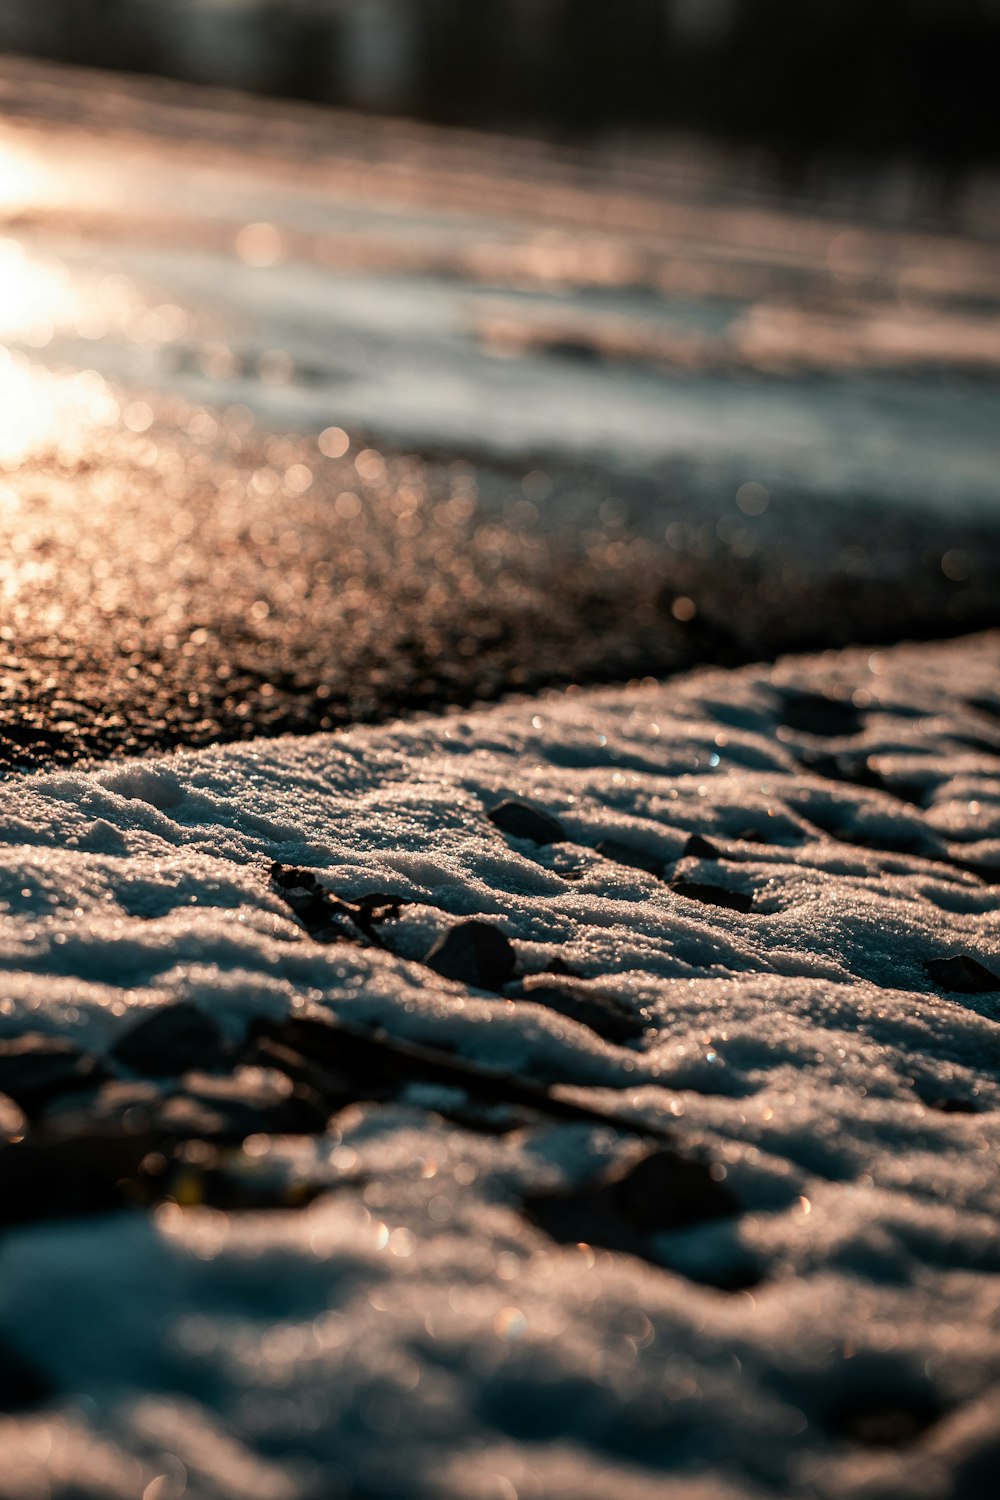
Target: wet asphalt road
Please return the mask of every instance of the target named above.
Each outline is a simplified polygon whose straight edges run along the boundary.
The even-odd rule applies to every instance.
[[[278,117],[287,169],[239,151],[240,106],[195,108],[201,97],[40,71],[33,84],[0,69],[0,212],[6,217],[0,401],[0,765],[19,768],[288,731],[306,732],[562,685],[660,676],[702,661],[740,662],[799,648],[949,634],[1000,622],[1000,507],[991,499],[1000,344],[992,339],[1000,290],[983,237],[876,233],[764,206],[727,207],[719,182],[633,172],[596,186],[578,163],[536,153],[520,181],[487,145],[340,121],[338,146],[305,111]],[[202,146],[211,131],[226,138],[224,158]]]

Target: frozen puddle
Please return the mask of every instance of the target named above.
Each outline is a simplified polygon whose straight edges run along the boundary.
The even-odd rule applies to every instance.
[[[0,996],[0,1074],[25,1033],[71,1041],[83,1082],[34,1077],[27,1140],[0,1148],[0,1496],[334,1500],[334,1497],[692,1497],[771,1495],[956,1500],[988,1494],[998,1457],[1000,1241],[995,1147],[1000,1106],[1000,636],[696,674],[665,686],[573,693],[437,721],[272,742],[8,781],[0,799],[3,989]],[[123,1154],[102,1184],[80,1187],[71,1155],[88,1130]],[[186,1002],[188,1033],[162,1034],[142,1047],[133,1028],[165,1005]],[[18,1161],[36,1162],[69,1214],[48,1222]],[[18,1104],[0,1099],[0,1126],[23,1135]],[[198,1055],[199,1076],[183,1072],[185,1044]]]

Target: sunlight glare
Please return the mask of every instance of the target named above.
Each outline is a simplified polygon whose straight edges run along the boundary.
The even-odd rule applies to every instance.
[[[57,180],[56,172],[34,152],[27,149],[20,141],[0,140],[0,217],[12,216],[39,205],[54,196]]]
[[[119,415],[118,403],[104,380],[92,370],[69,376],[55,375],[0,347],[0,469],[11,470],[33,457],[56,450],[62,455],[83,454],[92,444],[95,431],[114,425]]]
[[[72,319],[77,302],[65,270],[57,265],[47,265],[33,260],[16,240],[0,239],[0,339],[42,347],[50,341],[58,325],[64,325]]]

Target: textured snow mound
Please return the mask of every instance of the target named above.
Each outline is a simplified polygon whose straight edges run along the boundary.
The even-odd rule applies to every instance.
[[[8,782],[0,795],[1,1039],[55,1032],[105,1056],[154,1008],[186,1000],[212,1016],[237,1048],[251,1026],[324,1015],[517,1077],[582,1106],[576,1123],[417,1082],[389,1102],[348,1105],[320,1135],[254,1137],[231,1155],[315,1194],[309,1207],[247,1212],[179,1205],[5,1231],[0,1241],[0,1345],[32,1361],[57,1393],[44,1409],[0,1418],[0,1495],[295,1500],[338,1496],[561,1497],[769,1495],[961,1497],[988,1493],[996,1449],[1000,1364],[996,1146],[1000,1118],[1000,638],[822,656],[599,693],[573,693],[432,722],[249,745]],[[597,1193],[654,1150],[643,1123],[707,1166],[720,1198],[685,1218]],[[470,918],[497,927],[511,943],[514,969],[469,984],[442,976],[441,940]],[[310,871],[331,895],[332,927],[309,922],[288,893]],[[399,902],[365,932],[337,915],[376,895]],[[557,820],[555,830],[522,811],[488,816],[507,800]],[[586,1119],[586,1110],[638,1122],[633,1132]]]

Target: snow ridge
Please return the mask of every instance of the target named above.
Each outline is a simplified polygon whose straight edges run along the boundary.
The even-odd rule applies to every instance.
[[[572,692],[440,720],[240,746],[9,781],[0,793],[0,1043],[33,1032],[70,1039],[110,1064],[138,1019],[180,1001],[199,1007],[237,1050],[253,1034],[325,1018],[517,1078],[583,1108],[575,1123],[419,1078],[388,1102],[347,1104],[320,1134],[256,1135],[231,1148],[226,1169],[309,1186],[310,1206],[249,1213],[167,1199],[154,1210],[7,1230],[0,1241],[0,1342],[35,1362],[58,1393],[46,1410],[0,1418],[0,1495],[263,1497],[633,1495],[728,1496],[954,1497],[987,1493],[1000,1383],[996,1144],[1000,1117],[1000,636],[940,645],[846,652],[603,692]],[[715,1206],[665,1229],[627,1208],[627,1183],[652,1150],[643,1123],[711,1172]],[[498,928],[512,953],[513,973],[446,979],[432,957],[458,923]],[[548,836],[517,837],[488,816],[506,799],[556,821]],[[330,931],[302,922],[307,876]],[[634,1132],[600,1123],[602,1113],[636,1121]],[[594,1224],[577,1242],[558,1225]]]

